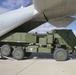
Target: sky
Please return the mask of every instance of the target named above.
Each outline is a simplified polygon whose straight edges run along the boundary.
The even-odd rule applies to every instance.
[[[21,7],[21,6],[25,6],[26,7],[30,2],[30,0],[0,0],[0,14],[2,14],[6,12],[10,12],[9,11],[17,9]],[[56,28],[56,27],[48,23],[46,23],[33,30],[32,31],[32,32],[36,32],[43,33],[51,31],[51,30]],[[67,29],[72,29],[76,36],[76,20],[74,21],[65,28]],[[75,18],[76,18],[76,16],[71,16]]]
[[[0,0],[0,14],[10,11],[16,9],[20,8],[22,6],[27,6],[30,2],[30,0]]]

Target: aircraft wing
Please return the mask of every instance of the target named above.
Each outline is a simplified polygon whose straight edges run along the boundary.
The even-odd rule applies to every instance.
[[[76,0],[34,0],[34,3],[35,9],[42,12],[46,20],[47,21],[53,25],[57,27],[65,27],[69,25],[70,23],[74,21],[74,19],[69,16],[76,15]],[[43,20],[43,18],[42,18],[39,20]]]

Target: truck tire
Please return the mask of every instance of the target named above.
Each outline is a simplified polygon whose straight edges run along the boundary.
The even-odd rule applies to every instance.
[[[1,55],[4,56],[10,56],[12,52],[11,46],[9,45],[3,45],[1,48]]]
[[[25,55],[26,57],[30,57],[32,53],[30,52],[25,52]]]
[[[68,55],[66,51],[67,50],[65,50],[61,48],[56,50],[55,49],[53,56],[56,61],[66,61],[68,57]]]
[[[12,54],[13,58],[18,60],[22,60],[24,57],[24,53],[23,49],[19,48],[15,48],[15,49]]]

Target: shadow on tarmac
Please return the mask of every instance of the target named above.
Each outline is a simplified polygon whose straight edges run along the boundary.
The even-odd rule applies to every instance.
[[[72,58],[74,60],[75,59],[76,61],[76,53],[73,53],[72,56],[69,57]]]
[[[36,59],[54,59],[53,56],[53,54],[45,53],[32,53],[32,55],[31,56],[27,58],[25,57],[23,60]],[[76,53],[73,53],[71,56],[70,55],[68,60],[73,59],[71,60],[76,60]],[[0,56],[0,60],[1,60],[14,59],[11,57],[6,57],[8,58],[3,57],[2,59]]]
[[[32,53],[32,55],[28,58],[32,59],[30,58],[42,59],[53,59],[53,54],[45,53]]]
[[[32,54],[29,58],[25,58],[22,60],[34,59],[32,58],[39,59],[54,59],[53,56],[53,54],[43,53],[32,53]],[[69,56],[68,60],[76,60],[76,53],[73,53],[73,54]]]

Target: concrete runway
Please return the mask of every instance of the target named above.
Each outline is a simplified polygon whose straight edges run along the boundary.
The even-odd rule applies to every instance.
[[[11,58],[7,59],[0,59],[0,75],[76,75],[76,54],[73,54],[73,58],[72,56],[71,59],[66,61],[60,61],[62,62],[58,61],[55,61],[52,56],[53,55],[47,54],[38,53],[34,53],[27,59],[21,60],[19,61]]]

